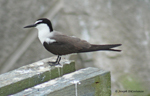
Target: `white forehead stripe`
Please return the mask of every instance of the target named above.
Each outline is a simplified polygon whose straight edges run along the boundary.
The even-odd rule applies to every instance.
[[[44,20],[39,20],[34,23],[36,24],[43,21]]]

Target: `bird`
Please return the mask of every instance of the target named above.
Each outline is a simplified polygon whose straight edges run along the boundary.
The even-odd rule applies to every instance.
[[[33,27],[38,29],[38,37],[41,43],[44,47],[46,50],[55,55],[57,55],[57,58],[55,62],[49,62],[49,63],[51,66],[60,65],[61,56],[64,55],[75,53],[94,52],[92,51],[112,51],[119,52],[122,50],[113,49],[111,48],[117,47],[123,45],[121,44],[107,44],[103,45],[95,44],[91,44],[85,40],[83,40],[74,36],[70,36],[66,35],[61,32],[60,32],[53,30],[53,28],[52,24],[50,20],[46,18],[39,18],[41,19],[37,19],[35,23],[24,27],[25,28],[29,28]]]

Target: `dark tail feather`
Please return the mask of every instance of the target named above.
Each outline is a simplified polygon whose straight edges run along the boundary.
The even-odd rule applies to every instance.
[[[116,47],[121,46],[121,44],[111,44],[109,45],[93,45],[89,48],[80,50],[79,53],[81,52],[85,52],[98,51],[104,51],[102,50],[107,51],[115,51],[120,52],[121,50],[114,49],[110,49]]]

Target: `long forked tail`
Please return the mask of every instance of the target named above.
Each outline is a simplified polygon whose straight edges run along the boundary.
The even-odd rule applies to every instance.
[[[113,49],[111,48],[117,47],[122,45],[120,44],[115,44],[101,45],[93,45],[95,44],[91,45],[91,47],[89,48],[80,50],[79,53],[82,52],[80,53],[85,52],[99,51],[104,51],[102,50],[107,51],[115,51],[120,52],[122,50]]]

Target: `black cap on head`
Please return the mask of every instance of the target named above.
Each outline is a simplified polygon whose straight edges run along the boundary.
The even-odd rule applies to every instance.
[[[44,23],[48,25],[50,29],[50,31],[53,31],[53,28],[50,20],[46,18],[41,18],[37,20],[34,24],[23,27],[26,28],[35,27],[39,24],[40,24]]]

